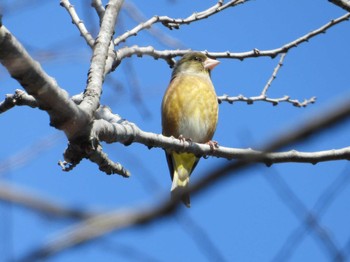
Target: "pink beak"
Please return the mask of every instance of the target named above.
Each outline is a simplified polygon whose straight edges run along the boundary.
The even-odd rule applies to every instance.
[[[211,70],[215,67],[220,63],[220,61],[209,58],[207,58],[204,62],[204,68]]]

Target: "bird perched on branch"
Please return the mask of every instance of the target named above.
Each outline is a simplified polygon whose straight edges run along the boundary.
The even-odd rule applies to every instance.
[[[213,143],[211,140],[215,131],[218,119],[218,103],[216,94],[210,76],[210,72],[215,66],[219,64],[219,61],[209,58],[205,55],[199,52],[192,52],[183,56],[176,64],[173,70],[170,83],[163,98],[161,110],[162,110],[162,133],[166,136],[172,136],[183,140],[187,140],[200,143],[209,143],[212,147]],[[191,153],[179,153],[174,151],[166,150],[166,157],[172,181],[172,185],[171,190],[172,196],[182,193],[188,186],[190,176],[199,161],[199,157]],[[186,193],[182,198],[183,203],[190,208],[190,196]]]

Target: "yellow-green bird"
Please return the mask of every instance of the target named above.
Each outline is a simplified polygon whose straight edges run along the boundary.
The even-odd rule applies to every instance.
[[[199,52],[190,52],[183,56],[176,64],[173,70],[170,83],[163,98],[161,110],[162,110],[162,134],[166,136],[171,136],[182,139],[187,139],[194,142],[203,143],[210,143],[215,131],[218,119],[218,103],[216,94],[210,76],[210,72],[215,66],[219,64],[219,61],[209,58],[205,55]],[[198,157],[191,153],[179,153],[167,150],[165,151],[172,182],[171,192],[173,196],[182,192],[189,184],[189,179],[191,174],[199,161]],[[182,200],[187,207],[190,207],[190,197],[188,194],[183,196]]]

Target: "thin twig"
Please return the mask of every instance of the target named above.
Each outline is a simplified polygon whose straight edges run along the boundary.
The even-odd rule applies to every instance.
[[[279,61],[272,74],[262,91],[261,96],[266,97],[267,93],[268,90],[274,80],[277,76],[277,74],[280,68],[282,67],[284,59],[287,53],[282,53]]]
[[[7,94],[4,101],[0,102],[0,114],[5,112],[15,106],[28,106],[32,108],[34,108],[38,107],[38,104],[36,100],[33,96],[29,95],[25,92],[19,89],[17,89],[14,94]]]
[[[95,9],[99,17],[101,23],[103,17],[105,13],[105,9],[103,5],[101,0],[92,0],[91,2],[91,6]]]
[[[141,23],[129,31],[128,31],[122,35],[117,37],[114,41],[114,45],[118,45],[119,43],[124,41],[131,36],[135,36],[142,30],[151,28],[152,25],[156,23],[161,23],[170,29],[178,29],[180,25],[185,24],[190,24],[190,23],[204,19],[221,11],[229,7],[235,6],[243,3],[249,0],[232,0],[227,3],[223,5],[223,1],[218,1],[218,3],[204,11],[194,13],[186,18],[181,18],[177,19],[171,18],[167,16],[155,16],[143,23]]]
[[[185,45],[182,43],[177,39],[170,36],[169,34],[165,33],[157,27],[153,26],[148,28],[147,32],[153,36],[156,41],[169,48],[180,49],[185,48]],[[125,2],[123,7],[125,12],[129,15],[130,18],[139,23],[140,23],[145,20],[145,17],[141,11],[131,2]]]
[[[264,56],[274,58],[279,54],[286,53],[291,49],[296,47],[301,44],[307,42],[314,37],[320,34],[324,33],[330,28],[342,22],[349,20],[350,16],[350,12],[336,19],[332,20],[319,28],[309,33],[304,35],[299,38],[280,47],[275,49],[265,50],[252,49],[251,51],[236,53],[228,51],[224,52],[209,52],[205,50],[202,52],[211,57],[216,58],[226,58],[243,60],[247,58],[262,57]],[[117,52],[114,68],[119,65],[122,59],[136,55],[139,57],[146,55],[154,57],[156,59],[163,59],[169,63],[170,67],[174,65],[173,57],[182,56],[192,50],[157,50],[152,46],[146,46],[142,47],[135,45],[133,46],[120,48]]]
[[[68,12],[72,19],[72,23],[75,24],[79,31],[81,35],[85,40],[88,45],[92,48],[93,48],[95,40],[94,39],[89,32],[85,26],[84,22],[80,19],[76,12],[74,6],[68,1],[70,0],[61,0],[60,3],[61,6],[65,8]]]
[[[218,96],[218,99],[219,103],[226,102],[230,103],[231,104],[235,102],[245,102],[249,105],[253,104],[253,103],[258,101],[262,101],[270,103],[274,106],[278,105],[279,103],[284,102],[290,103],[294,106],[299,107],[305,107],[316,102],[316,97],[312,97],[308,99],[304,99],[304,101],[300,101],[296,99],[292,99],[288,96],[287,95],[280,98],[270,98],[262,95],[253,97],[246,97],[242,95],[235,96],[231,96],[231,97],[225,94],[226,95]]]

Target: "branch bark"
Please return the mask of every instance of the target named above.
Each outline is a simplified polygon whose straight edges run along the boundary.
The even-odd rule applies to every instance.
[[[346,0],[330,0],[328,1],[340,7],[349,12],[350,12],[350,1]]]
[[[138,208],[112,212],[93,217],[63,232],[60,237],[46,244],[25,257],[23,261],[43,259],[78,245],[95,239],[113,231],[119,230],[136,225],[144,225],[148,222],[152,222],[160,218],[171,214],[177,210],[177,207],[181,200],[182,195],[177,195],[170,200],[161,202],[160,204],[146,208]],[[348,98],[342,103],[324,113],[321,118],[319,113],[317,114],[314,121],[298,125],[299,128],[283,133],[270,143],[266,144],[262,153],[253,158],[247,158],[224,165],[207,173],[202,179],[192,184],[183,194],[196,194],[205,189],[213,185],[218,181],[228,177],[237,177],[243,173],[239,172],[252,166],[254,162],[265,157],[266,152],[283,148],[305,140],[322,131],[349,118],[350,116],[350,97],[346,97]]]
[[[34,97],[40,109],[44,110],[50,115],[50,125],[64,131],[68,137],[71,137],[79,131],[79,126],[83,123],[85,119],[80,111],[74,102],[70,100],[66,91],[60,88],[56,81],[53,78],[46,74],[38,62],[34,61],[24,48],[12,34],[8,30],[4,25],[0,25],[0,61],[5,67],[13,78],[17,80],[22,87],[26,90],[28,94]]]
[[[350,13],[347,14],[332,20],[319,28],[296,39],[280,47],[274,49],[266,50],[253,49],[253,50],[244,52],[236,53],[230,51],[222,52],[209,52],[205,50],[202,52],[211,57],[218,58],[226,58],[243,60],[247,58],[262,57],[264,56],[274,58],[278,55],[288,52],[291,49],[296,47],[300,44],[307,42],[314,37],[321,34],[326,32],[330,28],[342,22],[349,20],[350,16]],[[114,61],[115,66],[120,64],[120,63],[124,58],[129,57],[136,55],[139,57],[146,55],[151,56],[156,59],[163,59],[168,62],[169,66],[174,66],[174,62],[173,58],[177,56],[182,56],[192,50],[157,50],[151,46],[140,46],[134,45],[121,48],[117,50],[117,54],[115,62]]]
[[[106,63],[108,56],[109,47],[112,39],[117,18],[120,10],[124,0],[110,0],[105,11],[102,21],[100,31],[97,37],[94,49],[90,67],[88,75],[88,84],[84,93],[84,97],[82,103],[80,104],[80,108],[87,113],[92,120],[94,112],[95,112],[99,106],[100,98],[102,91],[102,85],[104,80]]]

